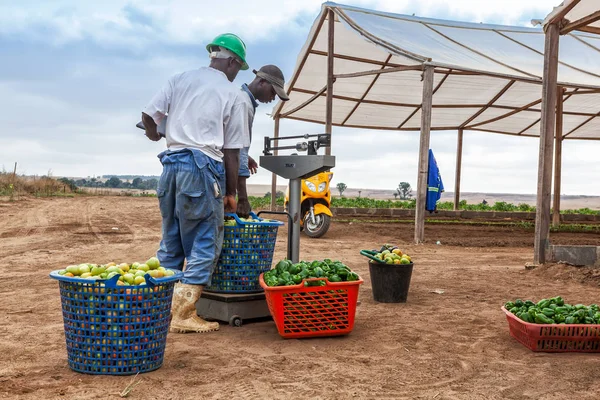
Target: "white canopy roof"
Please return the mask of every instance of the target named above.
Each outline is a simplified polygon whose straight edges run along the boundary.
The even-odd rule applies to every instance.
[[[596,0],[565,0],[561,5],[557,7],[548,15],[544,21],[544,25],[557,21],[564,20],[561,29],[561,34],[565,34],[575,30],[593,33],[600,34],[600,1]]]
[[[327,68],[327,11],[331,8],[335,12],[334,46],[333,124],[337,126],[398,130],[420,130],[422,93],[421,70],[425,64],[435,66],[432,124],[432,130],[466,129],[526,136],[539,136],[540,125],[541,79],[543,70],[544,32],[540,29],[457,22],[414,17],[368,10],[329,2],[323,4],[322,10],[312,27],[306,43],[300,52],[294,74],[288,86],[290,101],[275,105],[275,116],[325,124]],[[600,41],[600,37],[585,32],[561,37],[560,49],[559,83],[565,87],[563,133],[567,139],[600,139]]]

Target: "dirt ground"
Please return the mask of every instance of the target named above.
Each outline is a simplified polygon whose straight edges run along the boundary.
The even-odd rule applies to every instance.
[[[532,231],[515,228],[431,225],[426,227],[427,244],[412,246],[412,225],[361,223],[333,223],[330,232],[320,240],[302,238],[301,255],[303,259],[333,258],[342,260],[363,277],[354,331],[346,337],[284,341],[272,321],[248,323],[238,329],[222,324],[220,331],[207,334],[168,335],[164,365],[157,371],[141,375],[142,383],[128,396],[133,399],[321,399],[535,399],[600,398],[600,355],[532,353],[509,336],[506,319],[500,308],[504,301],[517,298],[532,299],[558,295],[573,303],[600,303],[600,286],[597,271],[558,265],[526,270],[523,266],[532,259]],[[0,398],[21,399],[117,399],[132,377],[91,376],[72,372],[68,367],[57,283],[48,277],[49,271],[79,262],[142,261],[155,253],[160,237],[160,218],[156,198],[78,197],[70,199],[25,200],[0,204]],[[366,259],[357,254],[360,249],[376,247],[383,243],[397,243],[414,258],[415,266],[407,304],[380,304],[373,301]],[[600,235],[564,233],[552,236],[553,242],[567,244],[600,244]],[[280,230],[275,260],[285,257],[286,228]]]

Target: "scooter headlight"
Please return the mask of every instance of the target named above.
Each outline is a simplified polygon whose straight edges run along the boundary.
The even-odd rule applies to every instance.
[[[318,192],[324,192],[326,190],[326,186],[327,186],[326,182],[323,182],[319,184],[318,188]]]
[[[306,185],[308,189],[314,192],[318,191],[317,190],[317,189],[314,183],[310,182],[311,181],[306,181]]]

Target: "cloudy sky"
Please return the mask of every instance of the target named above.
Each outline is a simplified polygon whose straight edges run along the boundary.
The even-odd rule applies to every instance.
[[[249,64],[254,68],[269,63],[280,65],[287,79],[291,77],[297,56],[321,7],[321,1],[271,0],[238,1],[156,0],[105,0],[101,2],[67,0],[41,1],[0,1],[0,121],[3,126],[0,136],[0,164],[9,171],[17,160],[19,173],[64,176],[90,176],[108,174],[159,175],[162,167],[155,155],[165,148],[165,142],[149,142],[135,126],[145,105],[171,74],[209,64],[204,46],[219,32],[238,33],[247,43]],[[351,187],[393,189],[403,180],[415,185],[419,137],[417,132],[393,132],[334,128],[335,180]],[[484,133],[464,132],[462,191],[534,193],[536,189],[539,140]],[[445,19],[529,26],[531,19],[542,19],[558,1],[530,0],[483,1],[479,0],[353,0],[347,0],[347,4],[393,12]],[[597,180],[600,170],[596,161],[600,143],[565,141],[563,194],[600,194],[600,185],[589,185]],[[456,132],[436,132],[430,139],[448,191],[453,189],[456,142]],[[259,106],[254,130],[256,138],[272,134],[273,124],[267,115],[272,106]],[[281,135],[322,132],[323,126],[282,120]],[[250,183],[270,183],[270,173],[262,169]],[[239,73],[236,83],[251,81],[252,73],[248,71]],[[251,153],[256,156],[261,152],[262,140],[254,140]]]

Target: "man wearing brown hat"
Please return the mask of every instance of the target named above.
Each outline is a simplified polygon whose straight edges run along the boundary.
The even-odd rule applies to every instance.
[[[283,101],[289,100],[284,88],[284,77],[282,72],[276,65],[265,65],[257,71],[253,70],[256,76],[255,78],[249,85],[243,84],[241,89],[249,95],[244,97],[248,104],[248,117],[250,137],[252,139],[252,128],[255,112],[259,102],[264,103],[270,103],[277,96]],[[247,218],[251,210],[247,195],[246,182],[250,175],[256,173],[258,166],[256,162],[248,153],[249,147],[240,150],[240,165],[237,188],[238,194],[237,213],[240,217]]]

